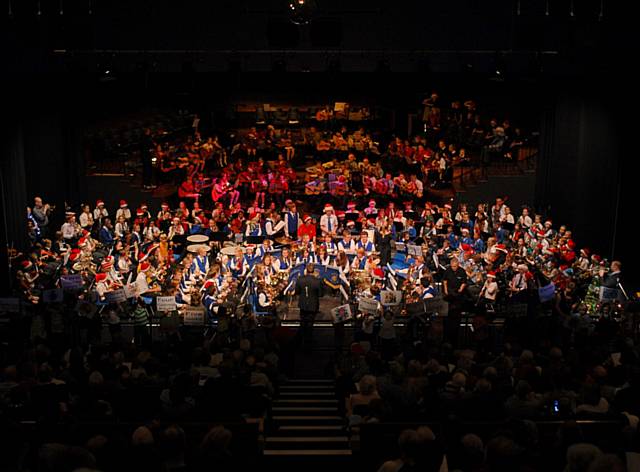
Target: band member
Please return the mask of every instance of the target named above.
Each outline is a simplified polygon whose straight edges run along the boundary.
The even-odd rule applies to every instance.
[[[294,262],[291,253],[290,249],[287,247],[283,247],[281,256],[275,260],[273,264],[276,271],[282,272],[289,271],[292,267]]]
[[[357,248],[357,244],[355,240],[353,240],[352,236],[350,231],[346,230],[343,233],[343,238],[338,244],[338,249],[347,253],[355,253]]]
[[[334,242],[333,241],[331,236],[330,235],[326,235],[324,239],[323,245],[326,249],[328,255],[332,256],[332,257],[336,255],[338,251],[338,245]]]
[[[242,248],[238,247],[235,252],[235,255],[229,260],[228,265],[229,270],[235,278],[241,277],[245,276],[249,269],[249,265],[243,253]]]
[[[364,249],[364,251],[368,254],[370,254],[375,251],[375,246],[373,242],[368,240],[368,232],[364,231],[360,234],[360,239],[356,245],[358,249]]]
[[[90,209],[89,205],[83,205],[82,212],[79,217],[79,223],[82,228],[89,231],[91,230],[94,224],[94,220],[93,215]]]
[[[251,213],[249,216],[249,221],[246,227],[245,232],[245,236],[250,236],[255,237],[262,236],[263,234],[262,228],[260,223],[261,215],[260,213]]]
[[[127,222],[131,219],[131,212],[126,201],[125,200],[121,200],[120,199],[119,208],[116,212],[116,222],[120,218],[118,217],[123,216]]]
[[[198,248],[198,252],[192,263],[190,267],[190,272],[197,276],[204,277],[209,272],[210,264],[209,259],[207,255],[207,247],[203,246]]]
[[[266,215],[265,227],[265,231],[266,235],[273,238],[277,236],[283,230],[285,226],[285,222],[280,219],[280,214],[275,211],[267,211]]]
[[[355,256],[353,260],[350,265],[351,269],[356,270],[365,270],[367,262],[367,256],[364,248],[358,248]]]
[[[285,224],[284,228],[285,236],[290,239],[297,240],[298,236],[298,229],[302,222],[300,215],[297,211],[295,203],[291,202],[288,206],[288,209],[286,213],[284,218]]]
[[[339,223],[337,218],[334,213],[334,209],[332,205],[326,204],[324,208],[324,213],[320,220],[320,228],[323,236],[330,235],[331,237],[335,237],[337,233]]]
[[[261,245],[256,248],[255,255],[256,258],[261,259],[265,256],[263,255],[273,252],[273,248],[272,243],[270,239],[264,239]]]
[[[493,271],[489,271],[487,274],[487,278],[479,294],[483,301],[486,306],[494,304],[496,300],[498,292],[498,285],[496,281],[496,273]]]
[[[316,263],[316,258],[314,253],[310,251],[306,246],[302,251],[300,255],[296,258],[296,265],[306,265]]]

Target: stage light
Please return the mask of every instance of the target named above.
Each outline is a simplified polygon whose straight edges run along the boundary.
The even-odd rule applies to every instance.
[[[40,17],[42,15],[41,2],[40,0],[37,3],[37,16]]]
[[[573,0],[571,0],[570,5],[570,12],[569,14],[571,18],[575,17],[574,4]]]
[[[305,25],[310,23],[315,13],[316,7],[314,0],[293,0],[289,3],[288,8],[289,19],[293,24],[300,25]]]

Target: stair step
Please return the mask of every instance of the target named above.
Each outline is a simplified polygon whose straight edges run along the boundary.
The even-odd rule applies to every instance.
[[[296,411],[305,412],[335,412],[337,408],[333,407],[299,407],[273,407],[271,411],[278,412],[298,412]]]
[[[277,415],[272,418],[276,421],[283,422],[291,422],[298,423],[303,422],[309,425],[317,423],[330,424],[342,424],[342,417],[333,415],[317,415],[313,416],[293,415]]]
[[[335,393],[333,392],[281,392],[279,396],[280,397],[293,397],[308,396],[329,397],[335,397]]]
[[[315,450],[311,449],[291,450],[286,450],[265,450],[263,455],[270,456],[351,456],[353,452],[349,449],[319,449]]]
[[[282,390],[286,390],[290,391],[293,390],[334,390],[334,385],[325,385],[319,384],[321,385],[284,385],[279,388]]]
[[[336,405],[339,401],[335,399],[298,399],[292,398],[290,399],[278,399],[273,402],[276,405],[285,403],[290,404],[329,404]]]
[[[334,382],[333,380],[325,379],[290,379],[285,383],[290,384],[333,384]]]
[[[349,440],[349,438],[345,436],[305,436],[303,437],[270,437],[266,438],[266,443],[283,443],[298,442],[302,443],[317,442],[342,442],[347,443]]]
[[[334,425],[316,425],[312,426],[304,425],[292,425],[288,426],[283,426],[278,429],[278,432],[290,432],[313,431],[342,431],[342,426]]]

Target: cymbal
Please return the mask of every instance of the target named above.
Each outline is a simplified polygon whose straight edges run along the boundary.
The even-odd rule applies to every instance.
[[[280,237],[275,239],[275,242],[281,245],[286,246],[290,245],[295,242],[294,241],[293,239],[285,237]]]

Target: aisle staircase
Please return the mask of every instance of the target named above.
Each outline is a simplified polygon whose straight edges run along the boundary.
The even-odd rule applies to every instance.
[[[285,471],[288,467],[323,467],[331,466],[341,470],[350,463],[352,453],[349,440],[343,427],[343,421],[340,415],[333,382],[329,380],[315,379],[301,380],[290,380],[280,388],[280,393],[273,405],[274,432],[266,436],[264,454],[268,465]]]

